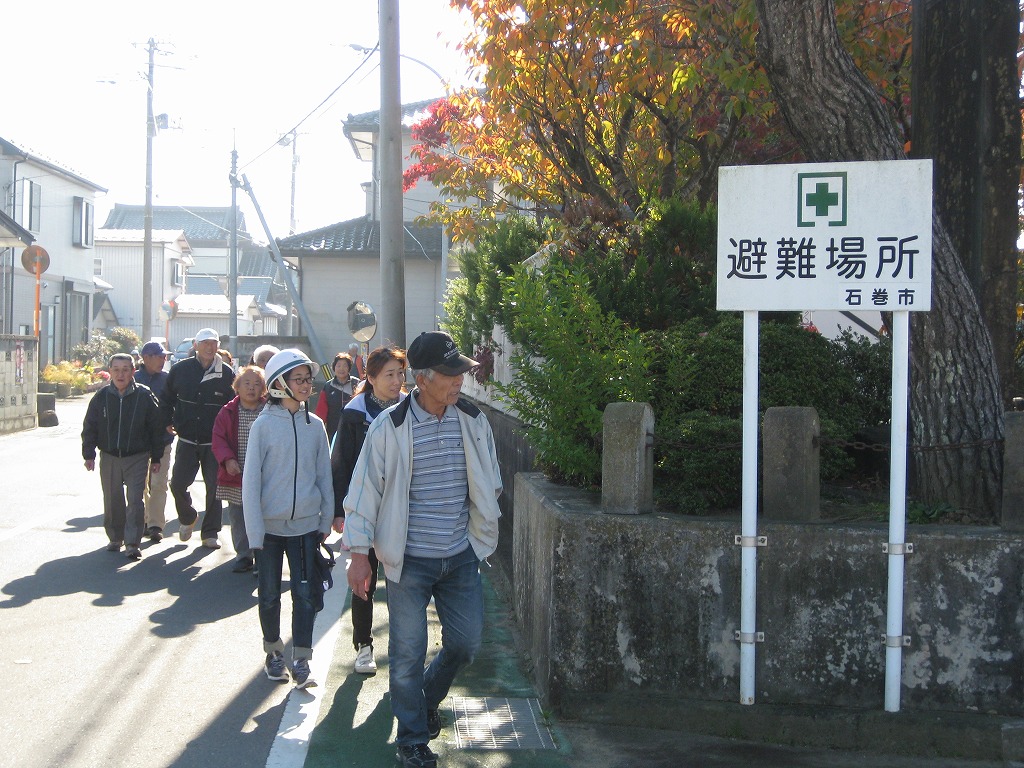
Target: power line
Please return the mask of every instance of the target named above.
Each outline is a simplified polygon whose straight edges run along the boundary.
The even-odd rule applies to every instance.
[[[239,173],[276,147],[282,139],[296,131],[311,117],[319,110],[343,87],[353,78],[366,63],[369,57],[369,53],[336,88],[308,113],[294,126],[290,129],[284,132],[268,147],[238,169]]]

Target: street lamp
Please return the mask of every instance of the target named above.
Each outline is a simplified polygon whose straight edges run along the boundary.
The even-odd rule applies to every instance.
[[[438,71],[429,64],[417,58],[399,52],[399,57],[413,62],[422,66],[436,76],[443,86],[447,86],[448,82],[446,78]],[[380,49],[378,48],[370,48],[360,45],[351,43],[347,46],[356,51],[369,55]]]

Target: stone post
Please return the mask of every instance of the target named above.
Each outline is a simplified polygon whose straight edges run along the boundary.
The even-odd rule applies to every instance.
[[[650,404],[621,402],[609,404],[604,411],[603,420],[602,497],[602,512],[615,514],[641,514],[653,511],[653,451],[654,417]]]
[[[1001,525],[1004,529],[1017,531],[1024,530],[1024,412],[1008,411],[1004,415],[1003,484],[1001,511]]]
[[[815,409],[810,407],[771,407],[765,413],[762,428],[763,470],[763,517],[767,519],[801,521],[820,519],[820,451],[819,447],[820,423]]]

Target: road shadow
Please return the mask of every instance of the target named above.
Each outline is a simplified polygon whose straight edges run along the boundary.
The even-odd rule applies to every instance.
[[[247,768],[263,764],[273,745],[288,700],[287,696],[278,703],[257,715],[252,714],[258,705],[270,695],[274,695],[282,684],[268,680],[262,673],[252,679],[203,731],[185,745],[182,754],[169,764],[167,768]],[[289,695],[296,695],[293,688]]]
[[[144,542],[143,559],[137,562],[129,561],[122,552],[108,552],[104,549],[51,560],[39,566],[35,573],[10,581],[0,591],[6,598],[0,601],[0,610],[18,608],[40,599],[78,594],[94,596],[93,605],[116,608],[133,596],[168,591],[175,599],[170,605],[151,614],[154,634],[163,637],[176,637],[188,634],[196,627],[247,611],[256,606],[255,581],[250,574],[232,574],[230,561],[210,570],[203,570],[201,561],[215,552],[198,546],[179,557],[188,547],[185,543],[168,544],[166,540],[160,543]]]
[[[327,713],[314,729],[310,739],[310,748],[303,768],[335,768],[392,765],[394,761],[394,747],[390,742],[393,726],[393,720],[389,694],[382,695],[367,715],[359,710],[360,691],[371,679],[351,672],[329,701],[325,699],[321,704],[321,711]]]

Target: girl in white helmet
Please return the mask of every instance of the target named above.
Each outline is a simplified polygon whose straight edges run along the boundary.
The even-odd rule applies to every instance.
[[[271,680],[287,681],[290,674],[299,690],[316,685],[309,671],[315,613],[314,590],[318,589],[314,572],[315,552],[330,531],[334,513],[334,504],[329,447],[323,422],[307,410],[317,366],[299,349],[285,349],[274,355],[267,364],[268,403],[251,427],[242,482],[243,510],[246,532],[258,566],[258,608],[266,656],[265,671]],[[290,668],[286,665],[280,629],[282,570],[285,557],[288,561],[292,601],[292,662]]]

